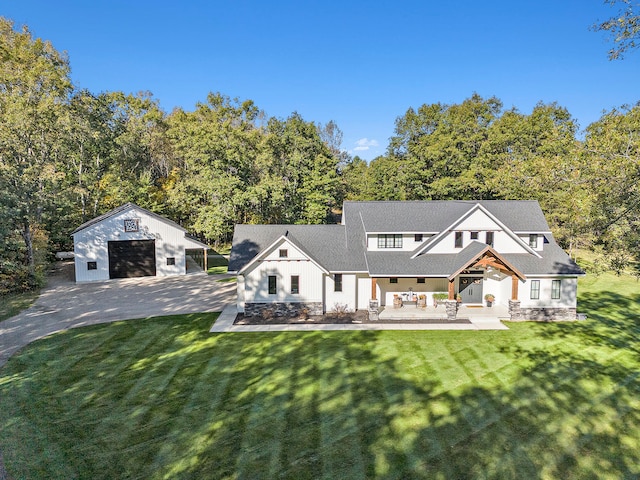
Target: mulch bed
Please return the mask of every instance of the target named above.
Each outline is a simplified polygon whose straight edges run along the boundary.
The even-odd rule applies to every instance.
[[[294,324],[353,324],[366,323],[377,324],[383,323],[430,324],[470,324],[471,322],[467,319],[461,318],[454,321],[449,321],[441,319],[400,319],[376,321],[368,321],[368,313],[364,310],[357,310],[359,311],[339,315],[328,313],[324,315],[313,315],[306,318],[298,317],[288,317],[282,316],[278,317],[266,318],[258,316],[246,316],[242,314],[238,314],[234,322],[235,325],[271,325]]]

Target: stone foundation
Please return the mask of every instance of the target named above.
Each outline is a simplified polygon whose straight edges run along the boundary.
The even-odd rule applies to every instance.
[[[533,307],[535,308],[528,307],[522,308],[520,305],[520,301],[509,300],[509,313],[511,321],[572,321],[577,320],[577,315],[576,308],[560,307]]]
[[[445,303],[445,307],[448,321],[455,321],[457,316],[458,306],[458,302],[455,300],[447,300],[443,303]]]
[[[520,308],[520,320],[543,321],[572,321],[577,320],[577,313],[575,308]]]
[[[283,317],[293,317],[301,315],[302,310],[307,309],[307,315],[323,315],[323,306],[322,302],[302,302],[298,303],[286,302],[274,302],[272,303],[246,303],[244,314],[247,316],[260,316]]]
[[[368,317],[369,321],[378,321],[379,319],[379,304],[378,300],[373,300],[372,298],[369,302],[368,313]]]

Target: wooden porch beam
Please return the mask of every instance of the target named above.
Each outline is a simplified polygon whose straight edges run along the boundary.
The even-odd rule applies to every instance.
[[[455,291],[455,287],[454,289],[455,283],[455,279],[451,279],[453,280],[449,280],[448,287],[448,300],[455,300],[455,294],[454,296]]]
[[[516,275],[512,275],[512,300],[518,300],[518,286],[519,280],[517,276]]]
[[[377,280],[376,278],[372,278],[371,281],[371,299],[376,300],[377,298]]]

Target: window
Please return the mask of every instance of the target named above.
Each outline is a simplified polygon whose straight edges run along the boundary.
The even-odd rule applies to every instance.
[[[335,274],[334,277],[334,292],[342,292],[342,274]]]
[[[493,247],[494,243],[494,232],[486,232],[486,241],[485,243],[490,246]]]
[[[167,257],[166,262],[167,265],[170,266],[175,265],[175,257]]]
[[[554,299],[560,299],[561,284],[561,280],[554,280],[552,281],[552,285],[551,298]]]
[[[402,248],[402,234],[378,234],[378,248]]]
[[[463,244],[463,232],[455,232],[455,248],[462,248]]]
[[[279,252],[279,257],[282,258],[287,258],[288,256],[288,250],[286,249],[280,249]]]
[[[530,299],[536,299],[536,300],[540,298],[540,281],[538,280],[532,280],[531,282]]]
[[[398,282],[398,278],[390,278],[390,283],[395,284],[399,283]]]
[[[470,236],[471,240],[478,240],[479,236],[479,232],[475,231],[471,231],[473,232],[470,232]]]
[[[530,234],[529,237],[529,246],[534,249],[536,249],[538,246],[538,238],[537,234]]]
[[[268,276],[268,293],[271,295],[275,295],[277,292],[277,277],[275,276]]]
[[[95,261],[91,261],[87,262],[87,270],[97,270],[97,262]]]
[[[423,240],[423,234],[415,234],[414,237],[414,241],[417,242],[422,242]]]
[[[299,294],[299,276],[295,275],[296,276],[291,276],[291,294]]]
[[[139,230],[139,220],[137,219],[126,219],[123,221],[124,225],[124,231],[127,232],[138,232]]]
[[[417,283],[420,284],[425,284],[425,278],[417,278]]]

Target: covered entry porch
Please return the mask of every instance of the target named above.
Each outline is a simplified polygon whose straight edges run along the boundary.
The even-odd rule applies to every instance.
[[[379,320],[406,319],[446,319],[450,322],[457,319],[489,317],[509,319],[512,305],[519,305],[518,296],[519,282],[527,280],[524,275],[491,247],[477,243],[456,256],[450,266],[451,270],[444,275],[439,272],[438,277],[430,276],[409,278],[380,276],[371,278],[371,305],[382,307],[378,309]],[[487,305],[487,301],[492,301],[492,306]]]

